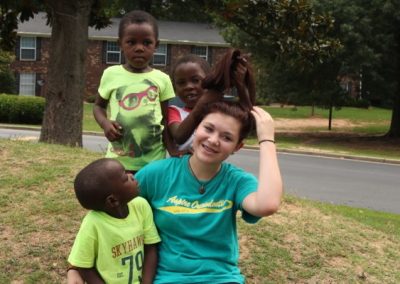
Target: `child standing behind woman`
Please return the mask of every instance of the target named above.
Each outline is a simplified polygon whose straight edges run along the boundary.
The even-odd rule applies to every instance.
[[[125,58],[126,63],[122,65],[111,66],[104,71],[96,98],[93,110],[94,117],[103,130],[106,137],[110,142],[107,150],[106,157],[115,158],[121,162],[127,171],[135,172],[151,161],[165,158],[166,152],[163,140],[168,144],[168,131],[164,131],[164,122],[167,116],[168,100],[174,97],[172,84],[168,75],[158,70],[151,68],[149,64],[158,45],[158,26],[156,20],[149,14],[143,11],[133,11],[124,15],[119,24],[118,43]],[[110,103],[110,118],[107,117],[107,108]]]
[[[185,105],[184,108],[171,105],[168,110],[168,128],[173,138],[178,145],[178,150],[182,153],[190,151],[193,138],[193,132],[203,114],[203,109],[206,104],[226,99],[225,96],[229,95],[230,99],[245,101],[247,105],[254,104],[255,90],[255,84],[252,76],[251,69],[247,62],[247,60],[238,49],[229,49],[212,70],[207,61],[195,55],[190,54],[182,57],[177,61],[172,73],[172,77],[175,91],[177,95]],[[235,97],[225,92],[235,90]],[[224,74],[220,73],[223,68],[227,68],[231,70],[223,70]]]
[[[203,93],[202,82],[210,70],[210,65],[206,60],[198,56],[192,54],[188,54],[179,58],[174,67],[172,73],[172,77],[174,88],[176,94],[184,104],[184,107],[179,107],[171,104],[168,109],[168,127],[172,137],[179,141],[185,140],[181,138],[182,134],[182,130],[180,131],[181,124],[193,109]],[[184,151],[189,149],[193,139],[191,136],[186,142],[178,144],[178,151]]]

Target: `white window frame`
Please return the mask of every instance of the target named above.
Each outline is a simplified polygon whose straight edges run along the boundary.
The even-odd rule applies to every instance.
[[[168,45],[166,44],[162,44],[160,43],[153,56],[152,64],[156,66],[165,66],[167,65],[167,61]],[[157,62],[155,62],[155,58],[157,58]]]
[[[117,42],[113,41],[107,41],[106,46],[106,64],[120,64],[121,62],[121,52],[120,47],[119,47]],[[117,60],[119,61],[110,61],[109,59],[109,55],[114,55],[117,54],[119,59]],[[118,50],[115,49],[115,47],[118,47]]]
[[[22,61],[36,61],[37,55],[37,38],[35,37],[21,37],[20,40],[20,54],[19,59]],[[29,51],[33,50],[33,57],[34,58],[30,57],[27,58],[23,56],[23,51],[25,50]],[[27,42],[25,42],[25,39],[33,39],[33,47],[31,44],[27,44]]]
[[[205,59],[207,62],[208,58],[208,46],[192,46],[191,51],[191,53],[196,55],[200,57]],[[204,49],[205,47],[205,53],[200,51],[200,49]]]
[[[36,73],[20,73],[19,76],[19,95],[24,96],[35,96],[36,94]]]

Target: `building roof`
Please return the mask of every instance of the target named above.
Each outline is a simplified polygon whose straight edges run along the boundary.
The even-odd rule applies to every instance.
[[[218,29],[210,24],[204,23],[178,22],[168,21],[158,21],[159,29],[159,39],[161,43],[190,44],[194,45],[229,46],[229,43],[226,42],[220,34]],[[46,13],[38,13],[34,18],[19,24],[17,33],[21,36],[35,36],[50,37],[51,33],[51,27],[46,25]],[[118,32],[119,18],[113,18],[111,25],[101,30],[97,30],[93,28],[89,28],[89,39],[96,40],[116,40],[118,36]]]

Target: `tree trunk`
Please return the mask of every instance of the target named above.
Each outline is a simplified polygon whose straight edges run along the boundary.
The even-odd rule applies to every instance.
[[[93,0],[59,0],[57,1],[48,1],[52,14],[52,32],[50,46],[50,53],[48,74],[47,91],[45,95],[46,102],[40,138],[41,142],[53,143],[74,146],[82,146],[83,97],[85,84],[85,62],[87,49],[89,16]]]
[[[397,92],[394,99],[393,106],[392,116],[391,121],[390,128],[386,136],[392,138],[400,138],[400,91],[398,86],[397,91]]]

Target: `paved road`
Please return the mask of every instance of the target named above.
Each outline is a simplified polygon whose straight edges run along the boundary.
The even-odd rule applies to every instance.
[[[287,153],[279,153],[279,161],[285,185],[285,192],[301,197],[336,204],[340,204],[400,214],[400,165],[333,158]],[[229,161],[253,173],[258,176],[258,150],[243,149],[231,157]],[[84,147],[96,151],[104,151],[107,143],[104,137],[84,135],[83,140]],[[27,131],[8,129],[0,129],[0,137],[7,138],[22,136],[38,137],[38,131]]]
[[[334,158],[287,153],[279,153],[279,159],[280,167],[282,172],[285,188],[285,192],[301,197],[332,203],[371,209],[400,214],[400,165]],[[257,151],[246,150],[246,151],[241,150],[242,155],[232,156],[229,160],[234,163],[247,169],[255,173],[257,172],[258,156]]]

